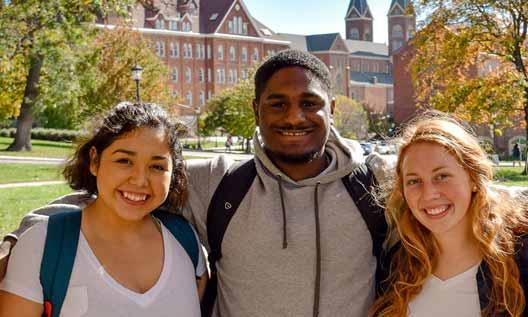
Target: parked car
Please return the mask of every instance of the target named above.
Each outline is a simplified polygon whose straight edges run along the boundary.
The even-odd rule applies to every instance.
[[[368,155],[373,152],[374,148],[374,145],[370,143],[366,142],[360,142],[360,144],[362,148],[364,153],[362,154],[367,155]]]

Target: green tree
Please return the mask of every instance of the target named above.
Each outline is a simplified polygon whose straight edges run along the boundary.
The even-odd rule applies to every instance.
[[[444,111],[452,112],[465,119],[477,123],[493,124],[498,127],[505,127],[520,123],[524,124],[528,137],[528,73],[526,67],[528,56],[526,45],[528,38],[528,0],[464,0],[456,1],[428,0],[417,0],[416,5],[425,17],[426,26],[418,33],[413,41],[414,56],[410,67],[419,103],[423,106],[428,106]]]
[[[335,103],[336,101],[336,107],[334,113],[334,125],[341,135],[347,138],[358,139],[365,139],[368,137],[369,125],[368,113],[360,103],[346,96],[336,96]]]
[[[252,107],[252,102],[254,98],[254,88],[252,78],[252,74],[248,79],[240,81],[237,85],[222,91],[207,103],[203,119],[203,131],[207,133],[211,133],[218,128],[223,128],[229,134],[243,137],[246,141],[245,149],[249,154],[250,148],[250,141],[255,130],[255,124],[254,115]]]
[[[125,14],[127,7],[134,2],[129,0],[86,1],[74,0],[30,0],[16,1],[0,9],[0,64],[2,68],[8,63],[13,68],[9,80],[17,85],[11,88],[13,93],[1,102],[9,102],[8,99],[21,102],[17,120],[17,128],[15,139],[8,149],[17,151],[31,150],[30,133],[33,121],[33,116],[41,91],[41,80],[46,66],[56,57],[66,55],[77,46],[81,46],[92,40],[94,32],[93,24],[98,16],[103,17],[110,13]],[[21,98],[16,95],[18,91],[23,91]],[[22,75],[24,79],[20,82],[16,80]]]

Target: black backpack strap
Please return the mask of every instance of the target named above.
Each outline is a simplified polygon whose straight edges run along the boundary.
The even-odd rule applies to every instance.
[[[374,174],[367,164],[363,163],[355,169],[349,175],[342,178],[343,183],[359,210],[362,217],[366,224],[372,239],[373,245],[373,254],[376,258],[377,263],[376,276],[376,287],[378,295],[382,291],[383,283],[388,276],[390,255],[388,258],[383,252],[383,244],[387,234],[388,226],[385,217],[383,208],[377,204],[373,196],[373,192],[377,184]]]
[[[210,251],[208,255],[209,266],[211,277],[207,284],[205,293],[202,302],[202,316],[211,316],[217,294],[217,277],[216,262],[222,258],[221,244],[226,230],[239,205],[246,195],[257,174],[254,158],[234,164],[229,168],[216,189],[209,204],[207,216],[207,234]]]

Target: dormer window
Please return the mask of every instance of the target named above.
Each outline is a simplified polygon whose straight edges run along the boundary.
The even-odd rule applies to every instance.
[[[233,19],[228,21],[228,33],[233,34],[247,34],[247,27],[248,29],[247,23],[244,23],[242,17],[238,16],[239,17],[233,17]]]
[[[177,21],[170,21],[170,30],[176,31],[178,30],[178,26]]]
[[[161,19],[157,19],[155,23],[155,28],[158,29],[165,29],[165,22],[164,20],[160,18]]]

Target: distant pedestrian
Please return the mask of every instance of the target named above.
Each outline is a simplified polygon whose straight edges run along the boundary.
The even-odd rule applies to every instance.
[[[230,152],[231,151],[231,147],[233,144],[232,136],[230,135],[229,135],[226,140],[225,144],[226,150],[226,152]]]
[[[513,148],[512,152],[513,158],[513,166],[514,168],[517,162],[521,167],[521,153],[519,145],[519,143],[516,143]]]

